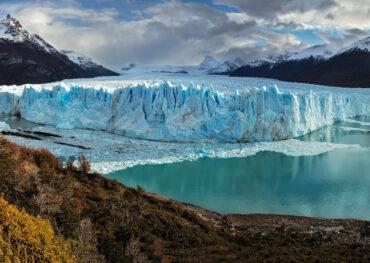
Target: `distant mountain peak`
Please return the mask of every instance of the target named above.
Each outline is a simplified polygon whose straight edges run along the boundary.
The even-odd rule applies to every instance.
[[[239,57],[235,57],[233,61],[231,62],[233,63],[238,67],[240,67],[246,64],[246,63],[243,59]]]
[[[85,56],[76,56],[76,60],[72,62],[69,57],[55,49],[38,35],[30,33],[22,27],[21,23],[9,14],[6,19],[0,20],[0,84],[4,85],[8,85],[30,83],[42,83],[71,78],[77,78],[118,75],[116,73],[101,66],[95,63],[89,58]]]
[[[20,42],[25,40],[26,39],[30,38],[31,35],[25,30],[23,28],[20,22],[8,14],[6,19],[1,20],[0,23],[0,38],[11,40],[16,42]]]
[[[340,51],[339,53],[343,53],[354,50],[360,50],[370,52],[370,36],[369,36],[365,38],[357,41],[345,48]]]
[[[257,77],[271,78],[285,81],[300,82],[315,84],[349,87],[362,87],[366,88],[370,87],[370,36],[358,41],[337,52],[336,46],[321,45],[310,47],[302,51],[287,53],[287,55],[273,57],[265,60],[255,61],[250,62],[246,65],[237,69],[231,73],[232,76]]]
[[[220,65],[221,63],[216,59],[212,56],[206,55],[203,60],[199,65],[199,69],[207,71]]]
[[[96,65],[96,64],[91,58],[73,51],[69,50],[61,50],[61,54],[62,53],[67,56],[70,60],[76,64],[80,65],[81,66],[85,66],[90,67],[88,66],[92,64]]]
[[[291,61],[296,61],[303,60],[311,58],[317,60],[326,60],[335,55],[337,51],[335,48],[325,44],[311,46],[300,51],[296,51],[288,52],[278,55],[270,56],[266,58],[259,59],[248,62],[247,65],[255,67],[258,67],[264,64],[268,64],[273,65],[284,62]]]
[[[35,34],[31,34],[26,30],[22,26],[20,22],[15,18],[8,14],[6,18],[0,21],[0,39],[12,42],[31,42],[48,53],[59,52],[39,36]]]
[[[97,63],[92,59],[89,57],[85,55],[83,55],[74,51],[68,50],[61,50],[61,53],[67,56],[69,60],[78,65],[90,75],[92,76],[97,75],[119,75],[114,72],[108,69]]]
[[[123,71],[127,71],[132,69],[136,67],[136,64],[132,62],[127,64],[123,66],[122,66],[121,70]]]
[[[317,59],[327,59],[335,54],[335,49],[327,45],[323,44],[319,45],[317,45],[309,47],[299,52],[296,52],[288,54],[287,57],[288,60],[297,60],[306,59],[311,57]]]

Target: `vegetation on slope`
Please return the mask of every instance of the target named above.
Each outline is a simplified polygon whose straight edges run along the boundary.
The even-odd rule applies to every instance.
[[[0,261],[5,263],[16,262],[61,262],[70,263],[75,262],[75,258],[71,256],[72,254],[72,243],[56,236],[52,227],[48,220],[32,216],[23,211],[19,211],[16,207],[7,203],[4,199],[0,198]]]
[[[94,173],[90,173],[88,164],[84,159],[79,170],[69,165],[64,169],[52,154],[45,150],[33,150],[20,147],[4,139],[0,139],[0,191],[6,200],[34,215],[39,215],[49,220],[57,234],[63,235],[65,239],[74,240],[75,244],[71,253],[79,262],[240,262],[318,261],[333,262],[355,260],[359,261],[370,260],[369,249],[370,249],[369,226],[367,222],[355,221],[348,223],[340,221],[336,222],[322,220],[310,221],[315,227],[307,223],[305,229],[297,227],[302,219],[298,218],[283,222],[279,217],[271,221],[275,223],[261,223],[260,219],[253,221],[249,216],[225,216],[146,193],[140,188],[132,189]],[[332,232],[334,226],[344,230]]]

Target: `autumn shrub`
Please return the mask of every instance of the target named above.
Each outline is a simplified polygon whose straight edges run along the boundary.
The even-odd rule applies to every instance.
[[[52,227],[48,221],[39,217],[32,216],[23,211],[19,211],[16,207],[7,203],[4,199],[0,198],[0,262],[17,262],[21,263],[34,262],[62,262],[69,263],[76,262],[75,258],[72,255],[72,243],[55,235]]]

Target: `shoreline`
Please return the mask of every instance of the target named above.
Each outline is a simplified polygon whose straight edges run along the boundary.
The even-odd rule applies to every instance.
[[[7,138],[16,143],[27,147],[36,148],[46,148],[62,159],[76,158],[77,156],[84,155],[90,160],[93,170],[103,174],[107,174],[140,165],[147,165],[173,163],[185,161],[194,161],[203,157],[216,158],[234,158],[251,156],[263,151],[270,151],[284,154],[290,156],[312,156],[338,149],[354,147],[360,147],[355,144],[346,144],[325,142],[305,141],[295,138],[286,140],[257,142],[249,143],[222,143],[218,142],[186,143],[163,142],[135,139],[113,134],[107,132],[82,129],[62,129],[52,126],[36,124],[10,115],[0,115],[0,122],[5,121],[13,130],[4,132],[8,134]]]
[[[98,257],[104,257],[109,262],[114,262],[127,256],[126,252],[134,243],[140,255],[158,262],[178,262],[259,262],[268,260],[273,262],[290,261],[306,262],[321,261],[324,257],[326,262],[333,262],[355,260],[359,261],[370,260],[370,222],[355,220],[327,220],[303,217],[268,215],[224,215],[192,205],[178,202],[156,194],[147,193],[141,188],[130,188],[114,180],[109,179],[100,174],[88,172],[88,164],[81,164],[80,168],[62,168],[55,157],[46,150],[33,150],[22,147],[1,138],[0,145],[0,168],[0,175],[5,176],[6,180],[0,180],[4,199],[29,213],[42,216],[50,221],[55,230],[67,239],[79,240],[80,226],[89,222],[93,242],[87,244],[93,248],[89,253]]]

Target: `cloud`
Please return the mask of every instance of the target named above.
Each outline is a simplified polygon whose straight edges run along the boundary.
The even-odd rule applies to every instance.
[[[292,36],[287,37],[282,35],[265,33],[265,29],[259,29],[256,21],[246,16],[242,17],[226,13],[212,8],[205,4],[185,3],[174,1],[169,1],[151,6],[141,11],[141,19],[128,21],[118,19],[118,11],[112,8],[103,10],[85,9],[77,5],[63,6],[54,6],[35,3],[28,5],[8,5],[7,9],[12,11],[29,30],[40,35],[59,49],[72,49],[89,55],[101,62],[112,67],[118,67],[132,61],[142,64],[198,64],[206,54],[220,56],[239,55],[232,51],[255,43],[261,40],[272,41],[273,45],[267,45],[261,52],[270,48],[276,49],[277,43],[289,45],[287,42],[295,43],[296,39]],[[239,52],[243,56],[250,56],[250,52]]]
[[[261,59],[266,57],[279,55],[289,51],[301,50],[308,47],[307,44],[297,39],[294,35],[288,34],[279,34],[271,32],[265,31],[267,32],[256,32],[258,37],[259,37],[259,41],[257,41],[253,44],[249,43],[244,44],[246,45],[234,46],[231,48],[225,50],[218,55],[222,57],[242,57],[246,61]],[[262,42],[264,44],[259,44]]]
[[[260,0],[217,0],[217,2],[227,5],[233,6],[238,8],[242,12],[249,14],[253,16],[268,19],[272,19],[277,17],[278,15],[290,13],[303,13],[312,10],[324,10],[337,5],[337,3],[333,0],[286,0],[282,1]]]
[[[353,28],[342,31],[339,35],[329,31],[324,31],[320,32],[320,31],[315,34],[317,34],[323,39],[324,39],[326,43],[335,47],[339,49],[354,42],[355,41],[362,39],[370,35],[369,31],[363,30],[356,28]]]
[[[59,1],[40,1],[4,2],[0,3],[0,14],[10,12],[19,19],[26,29],[39,35],[59,49],[71,49],[85,54],[110,67],[117,68],[130,62],[141,64],[198,64],[205,55],[213,55],[222,58],[232,58],[240,55],[245,61],[302,48],[309,45],[294,35],[294,30],[311,28],[325,42],[339,45],[366,35],[370,27],[369,10],[365,0],[359,0],[354,3],[343,0],[288,0],[284,1],[250,0],[215,0],[214,3],[237,7],[241,12],[225,12],[210,5],[197,2],[184,2],[171,0],[155,1],[119,1],[108,1],[63,0]],[[340,37],[331,35],[332,30],[340,32]]]
[[[340,30],[345,30],[353,28],[358,28],[364,30],[368,30],[370,27],[370,16],[369,12],[370,6],[370,2],[367,0],[358,0],[354,1],[340,0],[336,0],[336,4],[328,8],[322,9],[314,9],[300,14],[292,12],[294,13],[281,14],[278,16],[278,20],[287,22],[288,21],[292,21],[299,22],[303,24],[311,26],[313,28],[317,28],[321,30],[335,29]]]
[[[358,0],[354,1],[342,0],[286,0],[282,1],[258,0],[215,0],[216,3],[220,3],[238,8],[241,12],[253,17],[263,20],[266,24],[283,26],[286,25],[288,30],[293,25],[299,27],[324,29],[335,28],[339,30],[353,28],[370,29],[370,4],[369,0]]]

